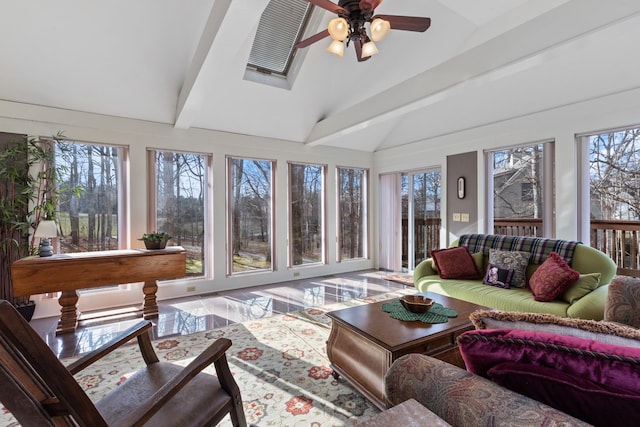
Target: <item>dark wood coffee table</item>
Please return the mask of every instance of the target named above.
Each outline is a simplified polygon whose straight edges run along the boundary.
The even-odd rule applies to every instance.
[[[387,408],[384,387],[384,376],[393,362],[405,354],[419,353],[428,355],[463,368],[465,367],[456,343],[457,337],[464,332],[474,328],[468,317],[471,312],[485,307],[433,293],[422,293],[448,308],[455,310],[459,315],[442,324],[430,324],[419,321],[408,322],[395,319],[381,309],[382,304],[393,300],[384,301],[348,308],[327,313],[332,320],[332,328],[327,344],[327,351],[334,377],[344,376],[348,382],[378,407],[383,410]]]

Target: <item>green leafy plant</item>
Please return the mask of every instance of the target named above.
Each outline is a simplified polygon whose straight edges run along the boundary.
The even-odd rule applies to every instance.
[[[144,233],[142,237],[139,240],[147,242],[162,242],[162,241],[166,242],[172,238],[173,237],[164,232],[159,232],[153,231],[155,232],[148,233]]]
[[[18,259],[37,253],[36,239],[31,233],[42,219],[56,220],[60,192],[56,187],[56,181],[62,167],[54,168],[55,144],[42,142],[37,138],[25,137],[5,142],[0,153],[0,281],[0,298],[8,300],[19,306],[29,303],[29,296],[13,298],[11,274],[11,264]],[[55,143],[64,139],[64,135],[60,132],[52,138]]]
[[[143,234],[142,238],[138,239],[144,242],[147,249],[165,249],[167,242],[171,239],[170,235],[164,232],[159,232],[153,231],[155,232],[147,233]]]

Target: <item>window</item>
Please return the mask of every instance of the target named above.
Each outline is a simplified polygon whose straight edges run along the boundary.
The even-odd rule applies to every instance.
[[[187,257],[187,276],[204,276],[206,267],[205,258],[206,248],[207,222],[205,218],[209,196],[206,192],[210,165],[210,157],[202,154],[150,150],[151,174],[154,178],[150,189],[150,218],[149,225],[152,230],[163,231],[172,236],[172,242],[185,248]]]
[[[228,273],[233,274],[243,272],[273,270],[273,242],[272,237],[273,227],[272,202],[275,163],[267,160],[257,160],[234,158],[228,157],[228,181],[229,247],[229,262]]]
[[[312,4],[304,0],[270,0],[261,17],[251,50],[247,66],[261,72],[286,76],[294,56],[295,50],[294,45],[299,39],[306,25],[313,8]]]
[[[290,266],[324,262],[325,258],[324,240],[324,181],[326,166],[289,163],[289,193],[290,225],[289,238]]]
[[[552,156],[548,147],[552,147],[552,143],[540,143],[488,152],[488,168],[493,197],[487,201],[491,215],[493,232],[497,234],[532,236],[550,236],[554,233],[549,225],[553,225],[553,197],[552,190],[545,191],[547,185],[553,185],[553,167],[548,163]]]
[[[534,193],[534,186],[532,182],[522,182],[521,185],[521,201],[526,202],[532,202],[535,200]]]
[[[367,200],[367,170],[352,168],[337,168],[338,195],[338,261],[353,259],[364,258],[368,257],[367,248],[367,227],[368,223]]]
[[[124,147],[91,144],[68,141],[59,141],[54,143],[55,149],[55,164],[65,166],[59,169],[57,187],[60,192],[60,199],[58,219],[60,228],[60,253],[66,253],[120,249],[123,246],[122,242],[127,230],[123,230],[124,225],[121,202],[124,185],[121,175],[122,163],[126,152]]]
[[[618,274],[633,276],[639,276],[640,264],[640,195],[640,127],[634,127],[620,130],[613,130],[583,137],[583,152],[586,158],[582,162],[589,166],[583,170],[582,181],[589,183],[588,191],[583,191],[580,238],[609,255],[618,266]]]

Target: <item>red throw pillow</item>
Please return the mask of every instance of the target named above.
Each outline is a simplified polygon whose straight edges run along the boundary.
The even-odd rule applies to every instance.
[[[462,246],[447,249],[433,250],[431,255],[437,268],[439,276],[443,279],[478,279],[482,278],[482,274],[478,269],[476,264],[469,250],[466,246]]]
[[[536,301],[548,302],[553,300],[565,291],[569,286],[580,278],[580,273],[569,266],[564,259],[554,252],[551,252],[549,256],[532,275],[529,282],[529,286],[533,294]]]

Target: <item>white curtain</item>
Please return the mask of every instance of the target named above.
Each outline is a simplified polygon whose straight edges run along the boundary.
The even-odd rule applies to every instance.
[[[379,209],[378,221],[379,225],[379,268],[394,271],[401,271],[402,266],[401,253],[402,255],[401,214],[401,173],[380,175],[379,180],[379,199],[378,203]]]

